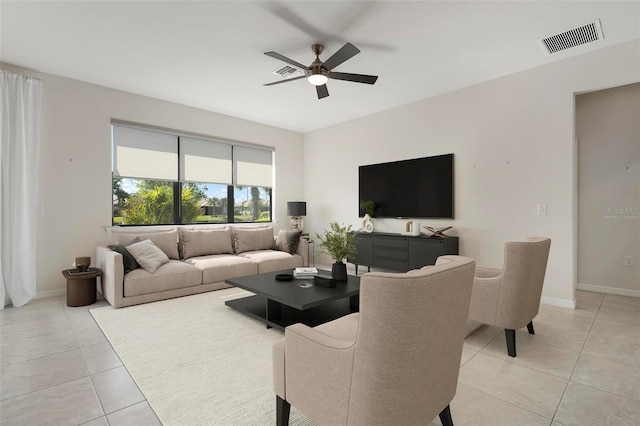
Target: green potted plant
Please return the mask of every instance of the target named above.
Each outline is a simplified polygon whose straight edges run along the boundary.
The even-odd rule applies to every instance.
[[[316,237],[319,241],[319,249],[333,258],[335,262],[332,266],[332,277],[337,281],[347,281],[346,265],[343,263],[343,259],[349,258],[355,256],[355,233],[352,229],[351,225],[345,226],[333,221],[330,225],[330,230],[326,230],[321,234],[315,233]]]
[[[373,217],[375,209],[375,204],[373,201],[369,200],[362,200],[361,198],[360,203],[360,208],[365,214],[371,216],[369,217]]]
[[[365,212],[363,220],[363,227],[365,232],[373,232],[373,221],[372,217],[375,211],[375,203],[370,200],[366,200],[360,199],[360,209]]]

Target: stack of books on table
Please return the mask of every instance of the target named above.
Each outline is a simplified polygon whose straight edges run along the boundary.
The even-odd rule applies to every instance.
[[[294,273],[293,274],[295,278],[300,279],[310,279],[314,278],[314,276],[318,274],[318,272],[317,268],[313,267],[299,267],[294,269]]]

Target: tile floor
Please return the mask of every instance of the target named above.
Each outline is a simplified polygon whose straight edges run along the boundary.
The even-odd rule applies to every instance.
[[[531,336],[524,329],[517,332],[517,358],[507,357],[503,330],[493,327],[483,327],[465,340],[457,394],[451,405],[455,425],[549,425],[553,426],[588,425],[640,425],[640,299],[577,291],[577,310],[572,310],[543,305],[534,323],[536,334]],[[105,301],[83,308],[68,308],[64,297],[34,300],[24,308],[0,310],[0,425],[66,424],[71,425],[156,425],[160,422],[87,310],[105,303]],[[436,418],[432,424],[440,424]]]

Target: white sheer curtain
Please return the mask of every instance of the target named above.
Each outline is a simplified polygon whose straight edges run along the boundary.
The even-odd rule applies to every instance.
[[[0,161],[1,167],[0,190],[0,287],[1,310],[10,303],[17,307],[27,304],[36,293],[36,239],[38,187],[38,165],[42,87],[42,80],[0,70]]]

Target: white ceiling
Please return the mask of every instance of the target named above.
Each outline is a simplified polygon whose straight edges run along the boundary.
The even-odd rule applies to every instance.
[[[355,1],[287,2],[207,1],[185,2],[5,1],[0,2],[0,61],[50,73],[302,132],[313,130],[537,66],[640,37],[640,1],[611,2],[577,1],[410,1]],[[318,101],[314,87],[303,79],[266,88],[263,84],[281,79],[271,72],[285,63],[262,54],[272,50],[307,65],[314,60],[310,45],[319,42],[326,45],[323,61],[348,41],[360,48],[361,53],[338,67],[334,71],[379,75],[374,86],[335,80],[328,81],[329,97]],[[605,40],[547,56],[537,40],[589,22],[600,18]]]

